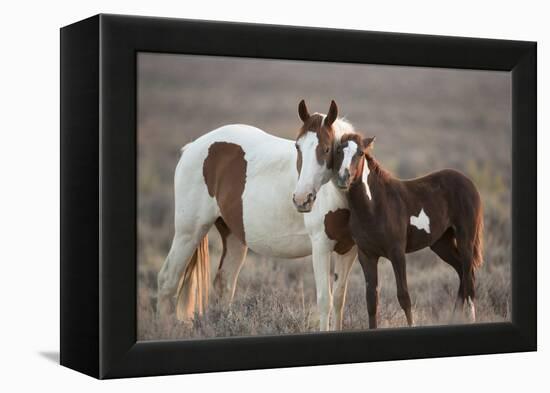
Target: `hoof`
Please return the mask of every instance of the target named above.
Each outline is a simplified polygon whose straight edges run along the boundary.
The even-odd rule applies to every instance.
[[[474,323],[476,320],[476,312],[474,303],[472,299],[469,297],[463,302],[457,299],[455,306],[450,319],[450,323],[455,324]]]
[[[473,300],[469,297],[468,297],[465,303],[465,308],[466,318],[468,322],[473,323],[476,321],[476,313],[475,306]]]

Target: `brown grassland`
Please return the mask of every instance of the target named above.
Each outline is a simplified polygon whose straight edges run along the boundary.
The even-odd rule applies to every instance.
[[[243,123],[256,126],[276,135],[293,139],[300,125],[297,110],[299,99],[305,98],[311,111],[327,112],[330,99],[336,99],[342,114],[363,134],[377,136],[375,155],[385,168],[402,178],[416,177],[437,169],[456,168],[469,176],[479,189],[484,206],[485,232],[484,264],[477,274],[477,322],[493,322],[509,320],[511,316],[511,117],[511,81],[509,73],[461,70],[395,67],[150,54],[140,54],[138,62],[138,305],[138,338],[142,340],[175,339],[316,332],[318,328],[313,272],[310,258],[284,260],[265,257],[250,251],[238,281],[234,303],[230,309],[221,308],[212,292],[208,313],[192,323],[182,324],[173,319],[162,325],[157,324],[154,317],[157,274],[169,249],[173,234],[173,175],[181,147],[195,138],[224,124]],[[448,325],[458,285],[456,273],[428,249],[407,255],[408,280],[416,325]],[[396,298],[395,281],[389,260],[381,260],[379,265],[380,285],[380,327],[405,327],[406,321]],[[355,263],[350,275],[344,321],[344,330],[368,329],[365,298],[365,283],[359,263]],[[211,269],[214,275],[219,263],[221,243],[215,229],[210,233]]]

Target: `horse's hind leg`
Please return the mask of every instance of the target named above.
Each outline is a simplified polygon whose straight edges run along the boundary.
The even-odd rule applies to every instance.
[[[219,299],[225,304],[229,304],[232,302],[239,273],[245,261],[248,248],[231,232],[225,223],[222,218],[218,218],[215,223],[222,239],[223,247],[223,251],[219,266],[214,283]]]
[[[474,249],[473,244],[474,244],[472,231],[468,231],[458,227],[456,237],[459,260],[461,261],[463,278],[463,299],[468,308],[467,313],[468,311],[467,317],[471,322],[475,322],[476,317],[475,312],[474,297],[475,299],[475,277],[473,260],[474,254]]]
[[[190,214],[186,214],[187,210],[176,217],[176,226],[175,233],[170,250],[161,269],[158,274],[157,279],[157,318],[163,318],[174,310],[172,301],[177,292],[177,288],[187,264],[214,221],[213,211],[205,207],[199,209],[199,215],[196,211],[191,214],[191,209],[189,209]],[[191,288],[190,293],[195,292]]]
[[[411,302],[408,288],[406,270],[406,259],[405,254],[401,251],[396,251],[391,255],[390,259],[393,268],[396,281],[397,293],[398,300],[400,305],[404,312],[407,320],[408,326],[413,326],[413,320],[411,308]]]
[[[195,236],[185,233],[177,232],[174,236],[170,250],[161,269],[158,274],[157,279],[158,283],[157,304],[157,317],[161,319],[174,312],[174,306],[172,301],[176,293],[178,285],[188,260],[190,259],[198,246],[201,239],[200,235]]]
[[[442,237],[433,244],[430,248],[445,262],[454,268],[458,275],[460,283],[453,311],[453,318],[454,318],[457,310],[462,309],[464,302],[463,273],[462,264],[459,257],[454,232],[450,227],[442,236]]]
[[[341,330],[342,326],[344,306],[347,288],[349,273],[357,254],[357,248],[353,247],[348,253],[341,255],[336,255],[334,259],[335,263],[333,299],[334,310],[333,315],[333,330]]]

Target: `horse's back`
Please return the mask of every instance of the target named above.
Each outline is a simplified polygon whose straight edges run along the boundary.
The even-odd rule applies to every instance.
[[[424,176],[413,179],[402,181],[408,189],[425,189],[430,193],[434,191],[441,190],[453,193],[460,191],[469,195],[479,198],[479,194],[475,185],[471,179],[461,172],[455,169],[443,169],[431,173]]]
[[[243,151],[249,160],[254,157],[262,154],[262,152],[268,152],[272,155],[277,152],[284,154],[284,149],[292,151],[288,148],[292,142],[284,139],[273,136],[258,128],[252,126],[241,124],[233,124],[220,127],[209,132],[189,143],[182,148],[180,157],[175,174],[177,183],[178,178],[202,174],[201,169],[210,151],[216,143],[219,146],[232,146]],[[234,149],[218,149],[217,155]]]
[[[245,151],[261,150],[265,150],[268,144],[272,148],[278,149],[291,146],[292,141],[277,137],[266,132],[256,127],[244,124],[232,124],[223,126],[206,133],[190,144],[203,148],[207,147],[213,143],[220,142],[232,143],[241,146]]]
[[[480,196],[476,186],[470,178],[463,173],[455,169],[444,169],[439,171],[434,172],[431,176],[439,180],[439,182],[449,194],[454,198],[463,198],[471,200],[472,202],[476,202],[480,201]]]
[[[409,180],[403,182],[409,194],[408,201],[409,215],[415,215],[423,208],[433,224],[433,234],[436,239],[447,227],[468,216],[474,217],[478,216],[481,209],[481,199],[478,191],[473,181],[460,171],[453,169],[443,169],[415,179]]]
[[[222,217],[230,229],[250,248],[260,254],[286,257],[307,256],[311,251],[304,222],[304,216],[297,212],[292,203],[292,192],[297,180],[296,153],[292,141],[273,136],[255,127],[238,124],[221,127],[202,136],[184,148],[176,174],[176,199],[180,193],[186,195],[182,200],[183,204],[200,197],[192,188],[201,189],[202,198],[213,200],[215,214]]]

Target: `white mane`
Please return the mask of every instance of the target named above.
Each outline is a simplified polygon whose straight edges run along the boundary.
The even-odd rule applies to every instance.
[[[340,141],[341,137],[345,134],[350,133],[355,133],[355,130],[352,124],[344,118],[337,118],[337,119],[333,124],[333,128],[335,131],[336,141]]]

